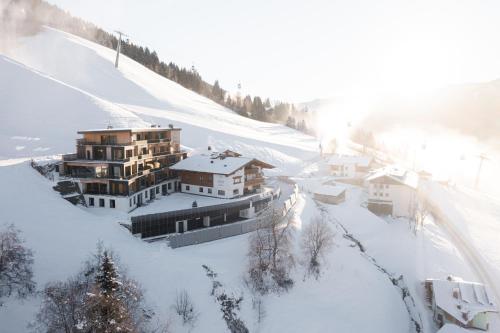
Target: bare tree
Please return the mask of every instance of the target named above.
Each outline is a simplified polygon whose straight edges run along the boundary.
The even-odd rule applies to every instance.
[[[184,288],[181,292],[177,292],[175,303],[173,307],[175,311],[182,319],[184,325],[189,325],[190,327],[194,327],[198,318],[199,314],[196,310],[192,301],[189,295]]]
[[[19,298],[25,298],[35,290],[35,283],[33,280],[33,273],[32,269],[33,261],[33,255],[32,251],[24,246],[23,241],[20,237],[20,231],[13,226],[15,225],[10,225],[0,232],[0,306],[2,305],[1,298],[10,296],[15,292]]]
[[[280,210],[274,209],[268,211],[261,216],[258,229],[250,238],[249,250],[248,254],[249,262],[249,280],[254,289],[264,294],[272,290],[274,291],[287,290],[293,285],[293,281],[289,275],[291,269],[294,265],[294,259],[291,251],[292,239],[292,221],[290,216],[283,216]]]
[[[410,230],[412,230],[414,234],[415,234],[420,230],[422,229],[424,221],[429,215],[429,211],[426,202],[422,200],[419,200],[412,208],[412,215],[410,218]]]
[[[317,216],[311,220],[309,224],[305,227],[302,234],[301,247],[306,268],[308,274],[312,275],[317,279],[320,277],[320,261],[324,255],[334,244],[334,233],[328,223],[323,216]]]

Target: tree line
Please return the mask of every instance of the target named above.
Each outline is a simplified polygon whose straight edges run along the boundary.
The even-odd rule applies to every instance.
[[[184,87],[208,98],[215,102],[232,110],[242,116],[265,122],[279,123],[309,134],[314,134],[312,127],[306,123],[311,121],[311,114],[306,107],[301,108],[291,103],[278,101],[271,103],[269,98],[264,99],[259,96],[249,96],[231,95],[226,89],[222,88],[218,80],[211,84],[205,81],[194,67],[188,68],[182,67],[172,62],[167,63],[159,59],[158,55],[155,51],[127,40],[123,40],[121,46],[121,53],[127,56],[160,75],[173,81]],[[25,32],[32,33],[45,25],[76,35],[112,49],[117,49],[118,39],[114,35],[102,29],[94,24],[73,16],[55,5],[50,4],[43,0],[12,0],[5,8],[2,15],[5,19],[19,17],[16,13],[23,9],[23,23]]]

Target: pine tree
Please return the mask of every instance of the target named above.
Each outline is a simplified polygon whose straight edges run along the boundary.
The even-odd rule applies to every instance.
[[[89,309],[88,317],[90,322],[91,331],[99,333],[118,332],[116,331],[126,332],[130,332],[134,330],[132,320],[125,303],[126,301],[121,288],[122,284],[120,280],[114,263],[108,252],[104,251],[101,259],[101,263],[96,278],[94,289],[90,297],[88,309]]]

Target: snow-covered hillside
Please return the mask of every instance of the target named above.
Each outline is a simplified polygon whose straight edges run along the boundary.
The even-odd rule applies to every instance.
[[[443,278],[450,273],[469,279],[476,277],[453,242],[432,219],[426,221],[422,232],[415,237],[409,230],[405,221],[383,220],[361,206],[367,195],[360,187],[349,187],[346,202],[337,206],[321,205],[314,202],[311,193],[326,176],[326,166],[318,157],[318,143],[315,139],[283,126],[255,121],[241,116],[154,73],[126,57],[121,57],[119,70],[114,67],[114,51],[57,30],[46,29],[37,35],[24,38],[6,54],[0,55],[0,224],[13,223],[22,231],[28,247],[34,250],[34,274],[39,290],[49,281],[63,280],[76,273],[99,240],[116,251],[132,278],[137,279],[145,290],[146,300],[162,320],[173,315],[172,306],[177,290],[187,289],[201,315],[193,332],[225,332],[227,328],[216,303],[210,295],[211,282],[205,275],[201,265],[208,265],[216,271],[227,289],[244,296],[240,317],[252,332],[415,332],[411,319],[419,323],[425,332],[433,333],[436,328],[424,301],[421,281],[427,277]],[[265,317],[261,323],[257,322],[251,294],[243,282],[247,262],[248,234],[185,248],[171,249],[161,242],[147,243],[134,237],[118,223],[122,217],[102,210],[90,211],[63,200],[52,188],[54,184],[34,171],[27,162],[30,157],[73,152],[77,129],[113,126],[143,126],[151,123],[172,124],[182,128],[182,143],[187,149],[202,150],[209,144],[217,149],[232,149],[276,165],[273,175],[290,175],[301,189],[294,213],[296,255],[301,254],[298,248],[302,228],[315,216],[324,213],[336,232],[334,249],[326,255],[324,272],[320,279],[304,279],[304,269],[298,265],[293,272],[294,286],[289,293],[264,296]],[[0,309],[0,332],[24,332],[28,322],[32,321],[40,304],[40,298],[32,297],[25,301],[10,299]],[[402,284],[393,285],[400,274],[414,302],[402,298]],[[189,331],[174,320],[174,332]]]
[[[2,142],[0,157],[15,157],[53,154],[73,151],[77,129],[103,128],[110,124],[116,126],[135,126],[147,123],[158,123],[166,127],[170,122],[182,128],[182,145],[195,149],[204,149],[209,144],[219,149],[230,148],[252,155],[274,164],[280,168],[296,169],[306,160],[317,155],[318,145],[316,140],[284,126],[261,122],[242,117],[210,100],[184,88],[177,84],[158,75],[125,56],[121,57],[119,69],[114,68],[115,51],[77,37],[47,27],[43,32],[23,39],[0,60],[0,69],[8,75],[1,78],[0,89],[2,100],[2,116],[8,119],[0,123]],[[14,63],[12,59],[23,64]]]

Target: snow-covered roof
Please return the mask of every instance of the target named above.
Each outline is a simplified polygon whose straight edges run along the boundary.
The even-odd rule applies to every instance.
[[[372,157],[368,156],[356,155],[346,155],[336,154],[329,158],[328,163],[330,165],[337,165],[354,164],[363,167],[368,167],[372,161]]]
[[[180,128],[160,127],[153,127],[131,128],[116,128],[112,127],[114,128],[98,129],[80,130],[76,133],[80,134],[91,133],[111,132],[129,132],[133,133],[142,132],[153,132],[157,131],[176,130],[181,130]]]
[[[179,170],[208,173],[229,175],[242,168],[252,162],[258,163],[265,167],[271,168],[274,167],[258,160],[240,156],[237,157],[233,156],[227,156],[215,152],[210,154],[200,154],[189,157],[181,161],[170,167],[173,170]]]
[[[405,169],[397,166],[388,166],[376,170],[366,177],[366,180],[370,182],[371,181],[383,177],[387,177],[403,185],[406,185],[412,188],[416,189],[418,186],[418,174],[410,170]]]
[[[445,280],[427,280],[433,283],[433,293],[435,300],[437,306],[447,313],[455,318],[462,323],[466,324],[474,318],[477,314],[485,312],[498,312],[494,299],[487,289],[483,284],[472,282],[468,282],[456,277],[450,277]]]
[[[473,331],[468,330],[456,325],[452,324],[445,324],[442,328],[437,331],[436,333],[470,333]]]
[[[337,196],[341,194],[345,191],[346,187],[340,186],[334,185],[336,186],[328,185],[323,185],[314,190],[314,194],[324,195],[329,196]]]

